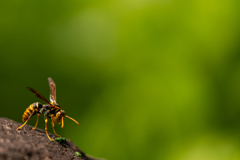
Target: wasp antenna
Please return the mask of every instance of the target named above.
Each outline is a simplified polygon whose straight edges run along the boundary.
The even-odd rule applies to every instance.
[[[65,117],[70,119],[79,125],[79,123],[77,121],[70,117],[66,115],[65,116]]]
[[[64,124],[63,117],[62,118],[62,124],[61,128],[63,128]]]

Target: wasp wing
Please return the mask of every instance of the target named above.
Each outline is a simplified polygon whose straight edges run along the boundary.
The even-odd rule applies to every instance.
[[[44,101],[50,105],[50,107],[53,107],[57,109],[61,109],[58,107],[53,105],[47,100],[38,92],[32,88],[28,87],[26,88],[37,95],[36,96]]]
[[[52,78],[49,77],[48,79],[50,90],[50,101],[56,103],[57,105],[56,100],[56,87],[55,83]]]

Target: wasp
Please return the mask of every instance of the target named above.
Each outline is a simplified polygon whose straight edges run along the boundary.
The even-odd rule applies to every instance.
[[[45,128],[46,134],[50,141],[55,141],[49,137],[47,130],[47,126],[48,118],[50,118],[54,134],[59,137],[61,136],[57,134],[54,128],[55,123],[57,123],[61,124],[61,128],[63,128],[64,124],[64,122],[63,118],[65,117],[70,119],[76,123],[79,124],[77,121],[70,117],[66,115],[65,111],[61,109],[61,107],[57,104],[56,99],[56,85],[52,78],[48,78],[49,85],[50,89],[50,102],[43,97],[40,93],[33,89],[29,87],[26,88],[37,95],[36,96],[48,104],[41,104],[40,102],[36,102],[30,105],[25,111],[22,117],[22,121],[25,123],[23,125],[17,128],[17,130],[21,129],[31,118],[32,117],[37,114],[37,120],[34,128],[31,129],[36,129],[39,120],[39,116],[44,112]]]

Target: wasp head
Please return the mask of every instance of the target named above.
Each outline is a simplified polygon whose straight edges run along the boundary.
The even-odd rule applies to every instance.
[[[60,118],[65,117],[66,114],[64,110],[59,110],[61,111],[57,112],[56,116]]]
[[[63,118],[65,117],[70,119],[76,123],[79,124],[77,121],[70,117],[66,115],[65,111],[63,110],[59,110],[61,111],[57,112],[56,117],[59,121],[61,124],[62,122],[62,126],[61,126],[63,129],[64,123]]]

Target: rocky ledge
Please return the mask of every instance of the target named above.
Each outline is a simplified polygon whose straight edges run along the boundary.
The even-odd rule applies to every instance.
[[[40,129],[32,130],[32,126],[26,125],[20,130],[15,129],[23,124],[11,120],[6,118],[0,118],[0,160],[94,160],[94,158],[89,157],[84,154],[73,142],[68,139],[64,142],[60,142],[56,141],[52,142],[48,139],[44,130]],[[78,151],[81,155],[80,157],[74,154]],[[49,134],[50,137],[55,138],[56,136],[52,134]]]

